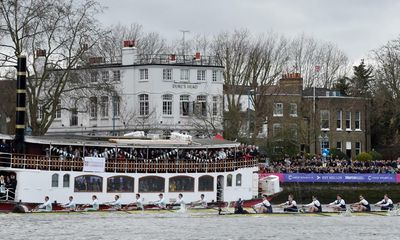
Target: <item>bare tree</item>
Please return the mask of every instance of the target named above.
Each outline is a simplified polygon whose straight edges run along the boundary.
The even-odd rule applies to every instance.
[[[94,16],[103,9],[96,1],[92,0],[79,1],[75,0],[64,1],[50,0],[40,0],[36,1],[24,0],[9,0],[1,2],[0,14],[3,20],[0,28],[8,37],[3,39],[2,46],[3,64],[15,64],[16,57],[22,54],[27,56],[28,63],[27,100],[29,108],[27,115],[29,124],[32,128],[33,134],[38,135],[44,134],[53,122],[60,100],[72,93],[78,99],[88,94],[85,90],[97,90],[102,86],[88,84],[88,76],[82,76],[75,70],[77,66],[84,64],[88,57],[87,55],[90,51],[105,34],[100,27]],[[44,117],[37,121],[40,106]]]
[[[373,51],[373,59],[376,65],[375,68],[375,76],[376,80],[372,85],[374,98],[373,99],[372,122],[373,134],[379,139],[378,143],[383,143],[388,145],[400,143],[400,111],[399,107],[400,101],[400,38],[390,41],[386,44],[378,49]]]
[[[286,68],[286,72],[298,72],[302,74],[304,80],[303,84],[306,89],[313,86],[331,88],[335,80],[345,75],[349,69],[348,63],[348,59],[344,52],[339,49],[335,44],[320,42],[310,37],[306,37],[304,34],[291,41],[290,48],[290,61],[288,61]],[[318,74],[315,70],[316,65],[320,67]]]

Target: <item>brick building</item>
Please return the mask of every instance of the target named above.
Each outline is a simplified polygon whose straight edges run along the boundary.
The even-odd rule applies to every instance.
[[[265,120],[258,136],[260,138],[267,138],[269,145],[273,148],[273,152],[277,153],[281,151],[284,145],[291,144],[296,147],[296,151],[308,152],[314,154],[320,154],[324,148],[330,149],[337,148],[350,157],[354,157],[359,153],[363,151],[369,151],[371,148],[368,106],[369,100],[357,97],[345,96],[336,91],[323,88],[311,88],[303,89],[303,80],[300,74],[295,73],[293,74],[285,74],[277,84],[269,86],[267,91],[263,91],[263,97]],[[255,109],[247,104],[249,96],[244,95],[241,100],[242,106],[246,106],[251,110]],[[242,107],[242,112],[247,110]]]

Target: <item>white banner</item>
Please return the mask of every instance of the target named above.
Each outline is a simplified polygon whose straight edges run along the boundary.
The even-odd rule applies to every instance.
[[[105,158],[93,157],[84,157],[84,162],[83,171],[86,172],[104,172],[105,170]]]

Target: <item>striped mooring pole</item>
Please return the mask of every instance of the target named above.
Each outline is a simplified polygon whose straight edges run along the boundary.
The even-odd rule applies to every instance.
[[[25,144],[24,140],[25,130],[25,125],[26,103],[26,74],[27,70],[26,65],[26,56],[19,56],[17,63],[17,78],[16,101],[16,123],[15,128],[16,126],[15,137],[15,149],[17,153],[25,153]]]

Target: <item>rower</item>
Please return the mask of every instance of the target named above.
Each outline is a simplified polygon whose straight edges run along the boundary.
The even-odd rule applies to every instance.
[[[39,212],[51,212],[52,210],[52,203],[50,201],[48,196],[45,196],[45,202],[42,204],[38,206],[36,211]]]
[[[380,206],[381,208],[381,210],[385,211],[389,210],[393,210],[394,206],[393,201],[389,198],[387,194],[385,194],[384,197],[384,199],[380,201],[375,204],[376,206]]]
[[[363,211],[370,212],[371,210],[370,204],[368,202],[363,196],[364,195],[360,195],[359,197],[360,201],[356,203],[352,204],[354,205],[352,206],[354,211],[361,212]]]
[[[305,207],[308,207],[308,212],[322,212],[322,206],[321,204],[315,195],[313,196],[312,197],[312,202],[309,204],[305,205]]]
[[[98,200],[96,195],[93,195],[92,198],[92,204],[90,205],[93,205],[89,208],[85,208],[84,211],[98,211],[99,209],[99,205]]]
[[[340,194],[339,193],[336,197],[336,200],[328,205],[328,206],[332,208],[336,211],[346,211],[346,205],[344,200]]]
[[[204,198],[205,198],[205,195],[203,194],[200,195],[200,200],[198,200],[194,202],[191,203],[191,207],[202,206],[200,207],[206,208],[208,207],[207,203]]]
[[[257,213],[273,213],[272,206],[268,200],[267,197],[268,196],[264,194],[262,200],[263,198],[263,201],[253,206],[253,210]]]
[[[69,210],[70,211],[75,211],[76,209],[76,205],[74,201],[73,200],[73,196],[69,196],[69,202],[65,204],[62,205],[62,207]]]
[[[248,214],[247,210],[244,210],[243,207],[243,201],[240,197],[237,202],[236,200],[234,214]]]
[[[120,210],[122,206],[121,201],[119,195],[115,195],[115,199],[114,197],[115,200],[112,202],[108,204],[111,206],[113,207],[109,210]]]
[[[166,199],[165,201],[164,196],[161,192],[159,195],[159,200],[154,202],[155,205],[160,209],[166,209]]]
[[[291,194],[289,194],[288,199],[289,200],[284,203],[283,203],[278,206],[287,206],[284,208],[284,212],[298,212],[297,204],[295,200],[293,199],[293,195]]]
[[[178,199],[173,203],[175,204],[179,204],[180,206],[179,212],[185,212],[186,210],[186,204],[183,198],[183,194],[180,193],[178,196]]]

